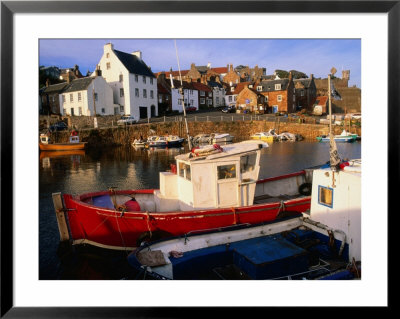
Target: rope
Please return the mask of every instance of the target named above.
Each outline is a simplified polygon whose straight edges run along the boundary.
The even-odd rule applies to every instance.
[[[231,207],[232,213],[233,211],[234,220],[233,224],[236,225],[237,224],[236,215],[236,209],[233,207]]]
[[[281,208],[282,210],[283,211],[285,207],[284,202],[282,199],[280,202],[280,206],[276,215],[277,218],[281,212]]]
[[[152,236],[152,234],[149,222],[150,220],[150,215],[148,211],[146,211],[147,219],[147,224],[148,230],[150,234],[150,239]]]
[[[128,255],[127,248],[123,238],[122,232],[121,232],[118,220],[117,213],[116,215],[117,211],[113,212],[115,213],[116,221],[118,228],[118,229],[121,239],[123,246],[125,249],[126,254]]]

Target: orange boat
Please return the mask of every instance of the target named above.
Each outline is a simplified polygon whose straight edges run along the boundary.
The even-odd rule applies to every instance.
[[[41,134],[40,137],[39,148],[43,151],[61,151],[80,150],[84,149],[87,142],[81,142],[79,141],[79,137],[75,131],[73,131],[70,137],[69,142],[65,143],[51,143],[50,140],[49,136],[45,134]]]
[[[75,155],[84,156],[85,154],[85,150],[69,150],[57,151],[59,150],[53,151],[49,151],[45,150],[47,151],[41,151],[40,154],[40,159],[46,158],[47,157],[52,158],[64,156],[68,156]]]

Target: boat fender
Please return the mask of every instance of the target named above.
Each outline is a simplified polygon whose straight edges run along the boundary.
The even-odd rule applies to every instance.
[[[308,196],[311,195],[312,188],[312,184],[310,183],[304,183],[299,186],[299,193],[302,195]]]

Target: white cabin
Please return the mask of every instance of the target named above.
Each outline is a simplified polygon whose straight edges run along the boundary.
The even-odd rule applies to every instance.
[[[222,151],[215,150],[210,146],[200,149],[197,156],[193,153],[183,154],[176,156],[177,174],[169,172],[160,172],[160,190],[154,193],[156,211],[194,210],[245,206],[253,204],[255,190],[260,168],[260,149],[267,144],[241,142],[224,146]]]
[[[313,175],[312,197],[310,218],[314,221],[325,225],[329,225],[329,228],[337,232],[342,232],[346,234],[346,242],[349,246],[349,253],[350,261],[353,257],[357,260],[361,260],[361,160],[354,160],[349,161],[350,165],[337,172],[332,171],[330,168],[314,170]]]

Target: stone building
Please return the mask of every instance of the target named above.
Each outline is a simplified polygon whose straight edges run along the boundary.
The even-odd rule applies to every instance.
[[[256,86],[256,90],[265,96],[265,102],[269,103],[267,109],[268,113],[274,113],[279,112],[292,113],[296,111],[294,84],[291,72],[288,79],[282,79],[266,80],[262,81]]]
[[[310,78],[302,79],[294,79],[295,97],[296,109],[305,109],[312,112],[314,102],[316,98],[317,94],[317,90],[315,85],[313,73],[312,75],[311,73]]]
[[[241,78],[239,74],[235,71],[232,64],[231,65],[230,63],[228,72],[226,75],[223,79],[223,81],[231,86],[233,85],[231,84],[237,84],[241,82]]]
[[[49,80],[47,80],[46,83],[46,87],[42,90],[41,94],[42,114],[61,114],[60,103],[59,95],[60,97],[60,95],[68,85],[67,81],[62,83],[51,85],[49,84]]]
[[[259,113],[265,113],[268,105],[265,99],[264,95],[254,89],[249,88],[246,84],[237,96],[236,107],[238,110]]]

